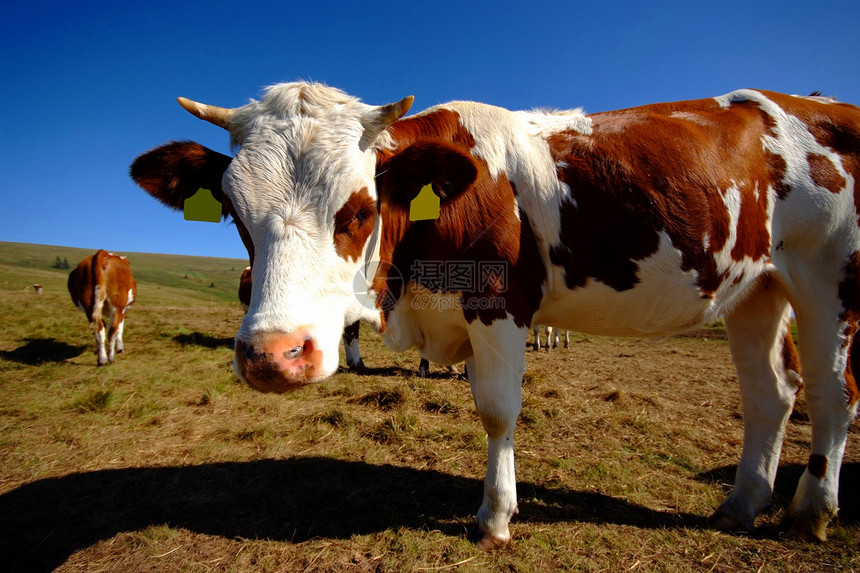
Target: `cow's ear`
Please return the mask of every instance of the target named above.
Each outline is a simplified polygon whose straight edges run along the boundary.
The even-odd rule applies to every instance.
[[[451,200],[461,194],[473,184],[478,174],[478,169],[473,158],[468,154],[451,145],[441,142],[417,142],[390,156],[381,160],[377,166],[377,187],[381,201],[396,204],[408,208],[410,203],[427,183],[432,183],[434,191],[440,196],[443,202]]]
[[[211,190],[213,196],[224,204],[222,200],[222,176],[233,158],[209,149],[196,142],[170,142],[138,157],[131,165],[131,176],[144,190],[164,204],[174,209],[182,209],[186,198],[193,196],[201,188]],[[226,205],[221,213],[227,214]]]

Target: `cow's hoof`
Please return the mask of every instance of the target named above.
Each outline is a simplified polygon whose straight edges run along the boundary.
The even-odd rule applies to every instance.
[[[748,533],[754,530],[754,525],[751,523],[746,523],[726,513],[722,509],[718,509],[708,520],[710,526],[718,531],[736,533]]]
[[[510,543],[510,535],[493,535],[485,532],[475,523],[471,528],[467,536],[469,540],[473,541],[481,549],[489,552],[504,547]]]
[[[826,542],[827,538],[826,527],[827,521],[803,519],[793,515],[789,514],[780,522],[779,530],[784,538],[791,540],[813,543],[821,543]]]

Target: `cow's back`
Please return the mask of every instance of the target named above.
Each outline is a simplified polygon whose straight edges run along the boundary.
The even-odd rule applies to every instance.
[[[136,282],[132,276],[128,259],[101,251],[97,254],[96,277],[101,288],[106,288],[106,298],[114,308],[125,308],[133,302],[136,296]]]

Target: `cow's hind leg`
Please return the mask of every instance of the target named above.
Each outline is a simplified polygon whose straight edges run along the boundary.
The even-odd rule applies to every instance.
[[[825,540],[827,523],[836,515],[838,507],[838,482],[849,426],[856,413],[858,393],[851,362],[860,358],[851,352],[857,328],[853,310],[843,308],[843,303],[836,299],[835,288],[829,304],[826,297],[816,292],[816,298],[805,297],[809,304],[796,309],[800,351],[803,367],[803,384],[812,431],[809,461],[783,521],[783,527],[789,530],[790,536],[813,540]],[[856,285],[849,287],[860,293]],[[843,281],[840,290],[846,288]]]
[[[482,548],[489,549],[503,545],[510,540],[508,524],[513,514],[517,513],[517,506],[513,441],[515,424],[521,408],[521,389],[525,366],[524,346],[526,341],[527,329],[517,327],[512,320],[504,321],[498,320],[488,326],[476,319],[469,327],[469,335],[475,355],[465,362],[476,407],[483,425],[488,435],[488,467],[484,485],[483,501],[477,515],[477,526],[481,534],[479,542]]]
[[[742,456],[737,470],[734,489],[710,519],[715,528],[723,530],[753,530],[756,515],[768,504],[771,497],[786,426],[797,392],[796,354],[785,350],[794,348],[788,330],[791,310],[784,289],[772,278],[764,277],[754,288],[751,295],[726,315],[726,324],[732,356],[737,369],[743,406],[744,436]]]
[[[108,357],[106,349],[106,326],[104,321],[100,315],[93,318],[91,322],[91,328],[93,331],[97,349],[98,360],[98,365],[101,366],[108,364]]]
[[[109,339],[108,360],[112,363],[115,359],[116,353],[122,353],[124,349],[122,338],[125,314],[122,310],[115,309],[112,314],[109,332]]]

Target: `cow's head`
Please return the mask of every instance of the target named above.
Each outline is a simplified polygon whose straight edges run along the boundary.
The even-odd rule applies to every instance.
[[[412,97],[384,106],[370,106],[338,90],[321,85],[296,83],[271,86],[262,99],[235,109],[218,108],[179,98],[189,112],[228,130],[236,153],[233,159],[190,142],[168,144],[139,157],[132,166],[132,176],[143,188],[169,206],[180,209],[184,199],[205,186],[224,204],[224,212],[232,216],[251,256],[253,272],[251,304],[236,339],[234,366],[239,377],[262,391],[283,391],[303,383],[323,380],[337,369],[339,341],[344,327],[360,319],[381,326],[376,293],[370,286],[377,271],[382,207],[376,183],[379,135],[408,111]],[[459,185],[446,184],[461,190],[475,179],[475,171],[468,156],[439,144],[386,153],[380,171],[391,184],[381,198],[402,206],[418,193],[423,183],[460,177]],[[431,175],[441,164],[458,166],[467,175]]]

